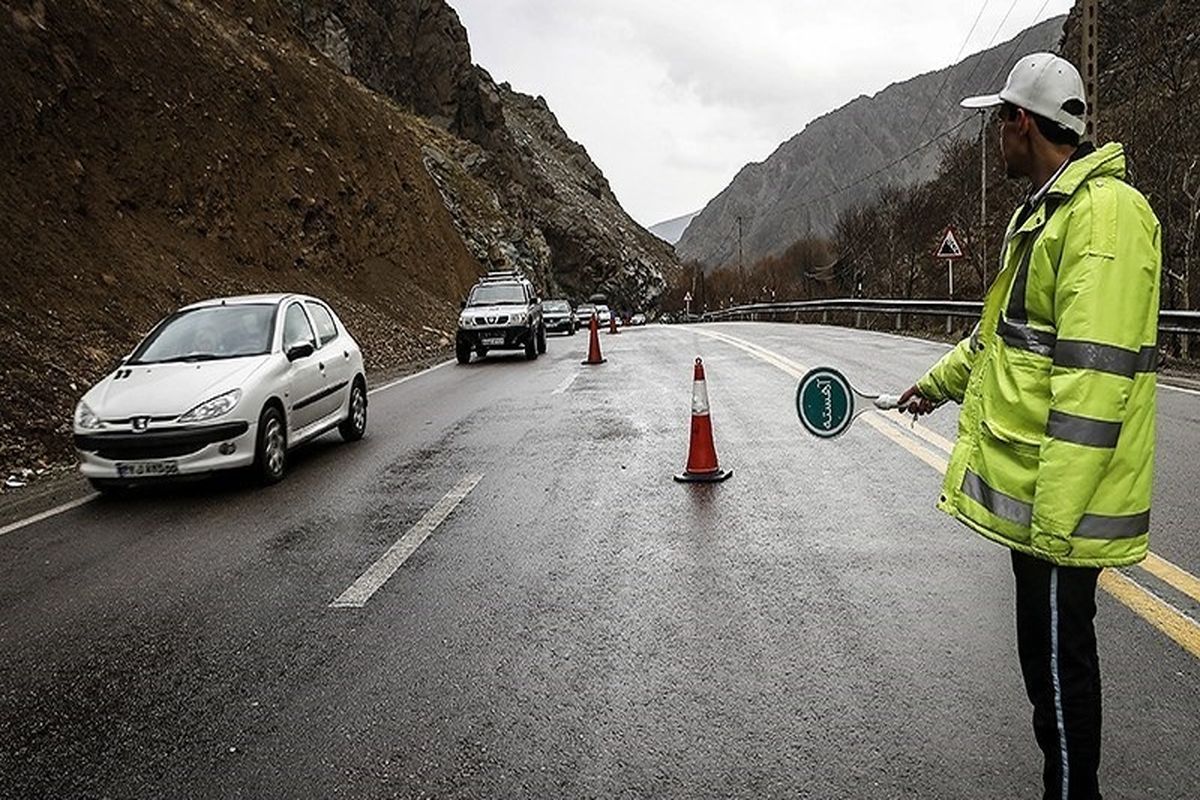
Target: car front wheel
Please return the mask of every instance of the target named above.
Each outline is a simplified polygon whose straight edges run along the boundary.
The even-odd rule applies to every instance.
[[[527,332],[524,350],[527,360],[533,360],[537,358],[538,354],[538,349],[537,338],[535,330],[531,329]]]
[[[255,472],[260,484],[267,485],[277,483],[284,477],[287,463],[287,443],[285,421],[282,413],[276,406],[269,406],[263,410],[259,420],[256,445]]]
[[[547,334],[544,326],[539,326],[537,330],[537,350],[538,354],[545,354],[547,351]]]
[[[471,356],[471,347],[469,342],[460,338],[456,343],[456,357],[459,364],[469,364]]]
[[[351,390],[348,413],[347,417],[339,426],[338,430],[340,435],[345,442],[351,442],[361,440],[365,434],[367,422],[367,402],[366,393],[361,382],[356,379]]]

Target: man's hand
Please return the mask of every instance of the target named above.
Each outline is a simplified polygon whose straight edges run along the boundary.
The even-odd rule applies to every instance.
[[[903,413],[907,413],[917,417],[929,414],[937,407],[935,403],[923,396],[915,385],[904,392],[899,399],[899,410]]]

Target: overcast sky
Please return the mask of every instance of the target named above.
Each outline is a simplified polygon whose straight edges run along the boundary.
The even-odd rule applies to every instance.
[[[874,94],[891,83],[955,63],[966,40],[961,58],[1006,40],[1035,23],[1070,10],[1072,0],[676,0],[449,0],[468,29],[474,60],[519,91],[544,96],[569,135],[583,144],[608,178],[626,211],[646,226],[699,209],[725,187],[744,163],[762,160],[809,121],[863,94]],[[966,37],[982,8],[977,28]]]

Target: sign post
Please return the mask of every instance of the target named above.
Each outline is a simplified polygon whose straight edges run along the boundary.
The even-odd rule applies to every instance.
[[[953,226],[948,226],[945,230],[940,243],[935,253],[935,258],[945,260],[948,271],[948,279],[949,299],[954,300],[954,261],[964,257],[964,252],[959,242]],[[946,325],[947,334],[952,333],[952,317],[947,314]]]
[[[684,298],[685,306],[685,320],[690,319],[691,315],[690,310],[690,305],[693,299],[691,292],[690,291],[685,294]]]

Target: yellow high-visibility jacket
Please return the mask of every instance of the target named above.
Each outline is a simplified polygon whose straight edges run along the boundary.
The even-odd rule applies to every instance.
[[[917,384],[922,394],[933,401],[953,400],[962,404],[957,437],[938,507],[988,538],[1059,565],[1099,567],[1132,565],[1147,554],[1155,447],[1157,332],[1161,263],[1161,226],[1145,198],[1126,183],[1123,146],[1113,143],[1073,160],[1052,186],[1041,206],[1023,220],[1015,213],[1006,236],[1002,270],[986,295],[980,327],[939,361]]]

